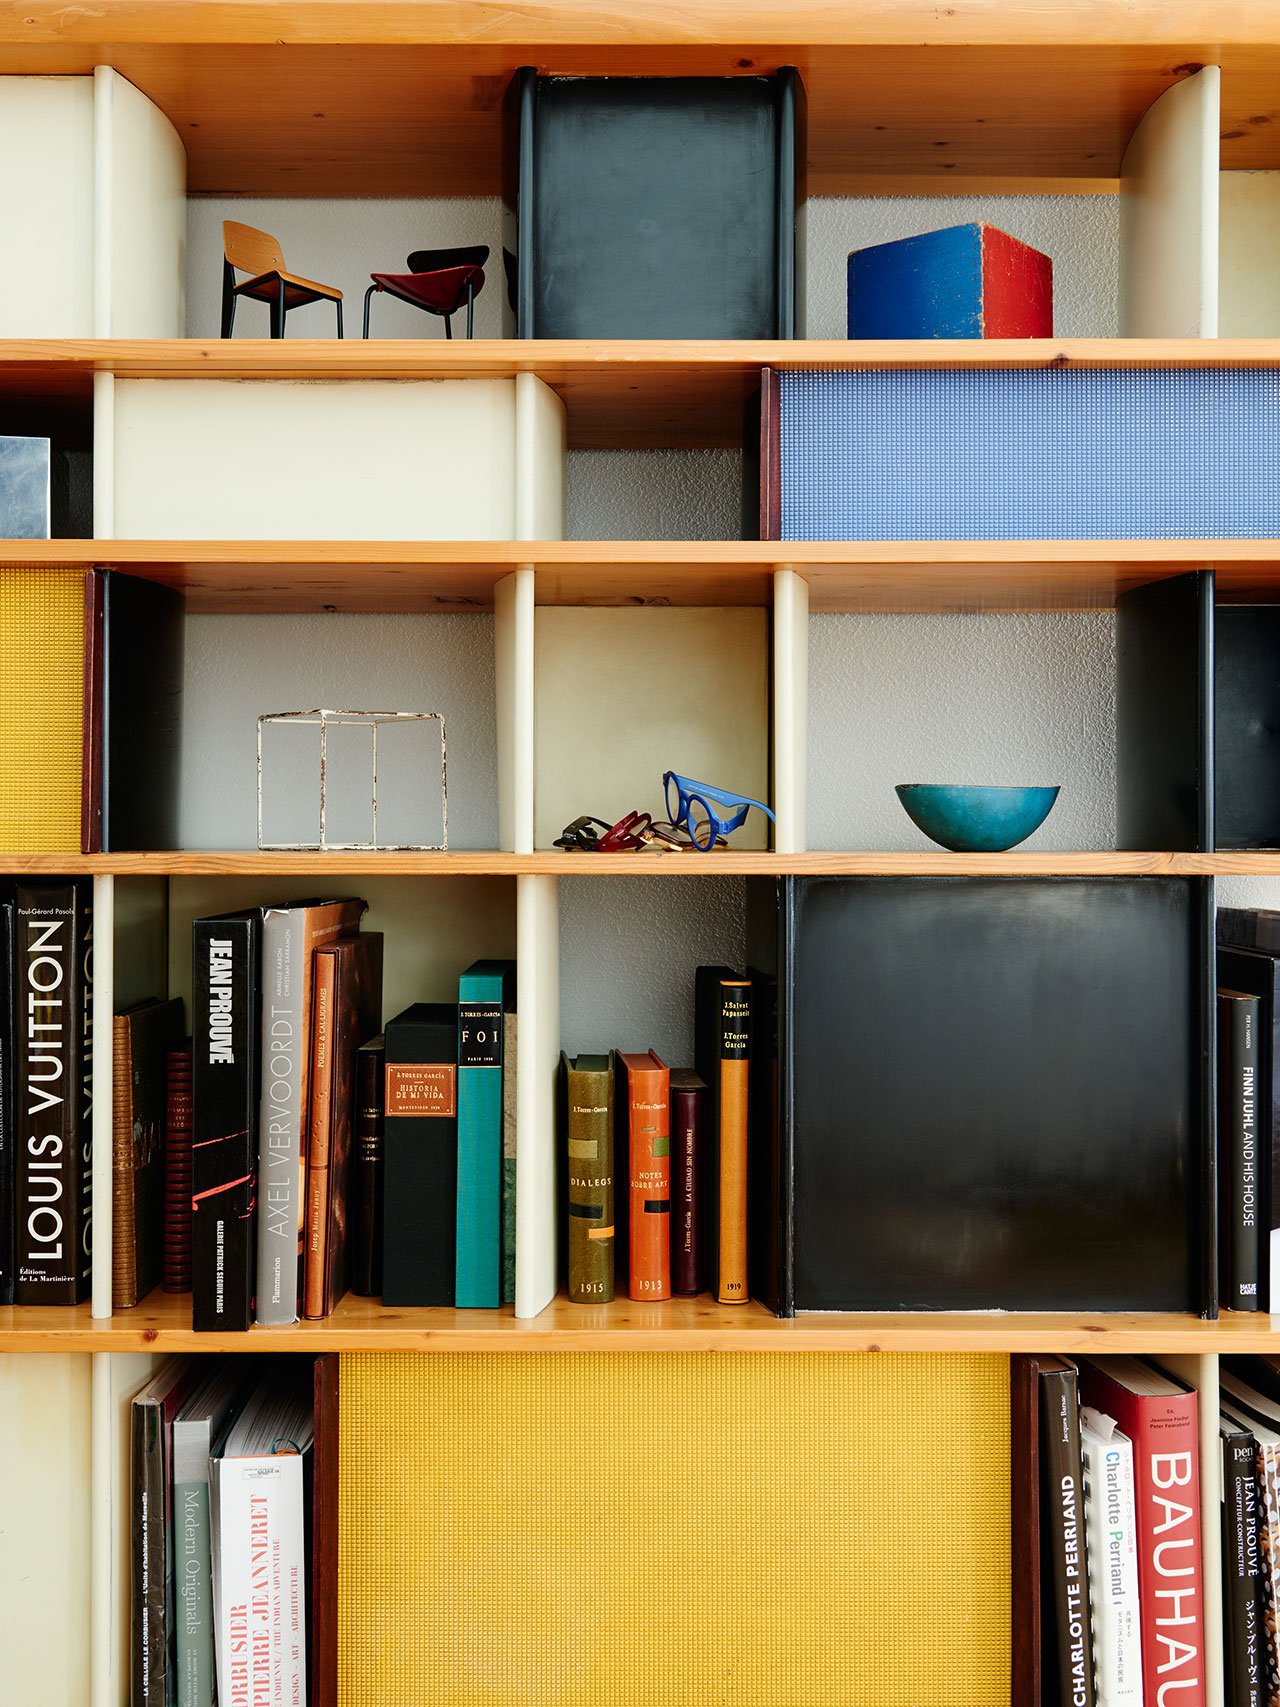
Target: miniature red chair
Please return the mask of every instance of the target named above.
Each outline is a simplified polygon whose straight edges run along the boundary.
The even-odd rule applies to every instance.
[[[467,311],[467,339],[472,337],[474,299],[484,285],[483,267],[489,256],[488,245],[447,249],[416,251],[407,257],[405,274],[371,274],[372,283],[365,293],[363,337],[368,340],[371,301],[374,294],[384,291],[414,306],[444,318],[447,337],[451,338],[451,317],[465,302]]]

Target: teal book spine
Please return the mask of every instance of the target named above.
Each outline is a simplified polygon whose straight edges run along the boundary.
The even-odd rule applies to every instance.
[[[213,1619],[208,1482],[175,1483],[174,1491],[175,1559],[178,1610],[176,1634],[177,1684],[177,1707],[213,1707]]]
[[[460,974],[458,996],[458,1170],[455,1277],[456,1302],[459,1307],[498,1307],[502,1297],[503,1064],[504,1017],[513,1004],[514,963],[482,961]]]

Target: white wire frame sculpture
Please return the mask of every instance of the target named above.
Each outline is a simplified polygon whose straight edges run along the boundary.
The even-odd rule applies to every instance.
[[[257,720],[257,814],[258,848],[263,851],[326,852],[369,852],[448,851],[447,769],[445,724],[442,714],[432,712],[316,710],[260,714]],[[440,760],[441,841],[433,843],[380,843],[378,837],[378,729],[388,725],[400,726],[416,722],[434,722],[439,726]],[[310,841],[267,841],[263,834],[264,730],[273,725],[320,727],[319,802],[319,840]],[[371,735],[370,801],[372,838],[359,841],[333,841],[327,836],[327,796],[328,732],[334,727],[367,727]]]

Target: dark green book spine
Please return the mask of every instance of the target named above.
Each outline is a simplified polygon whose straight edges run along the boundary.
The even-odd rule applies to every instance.
[[[568,1227],[568,1294],[571,1302],[591,1304],[612,1301],[614,1294],[615,1238],[615,1197],[613,1131],[613,1075],[609,1057],[582,1055],[573,1060],[563,1056],[565,1125],[564,1132]]]

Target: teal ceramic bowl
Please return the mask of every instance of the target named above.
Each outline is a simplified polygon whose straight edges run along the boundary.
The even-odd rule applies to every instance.
[[[908,816],[926,836],[946,849],[959,852],[1002,852],[1018,845],[1042,825],[1058,796],[1059,786],[1013,786],[906,784],[896,786],[896,792]]]

